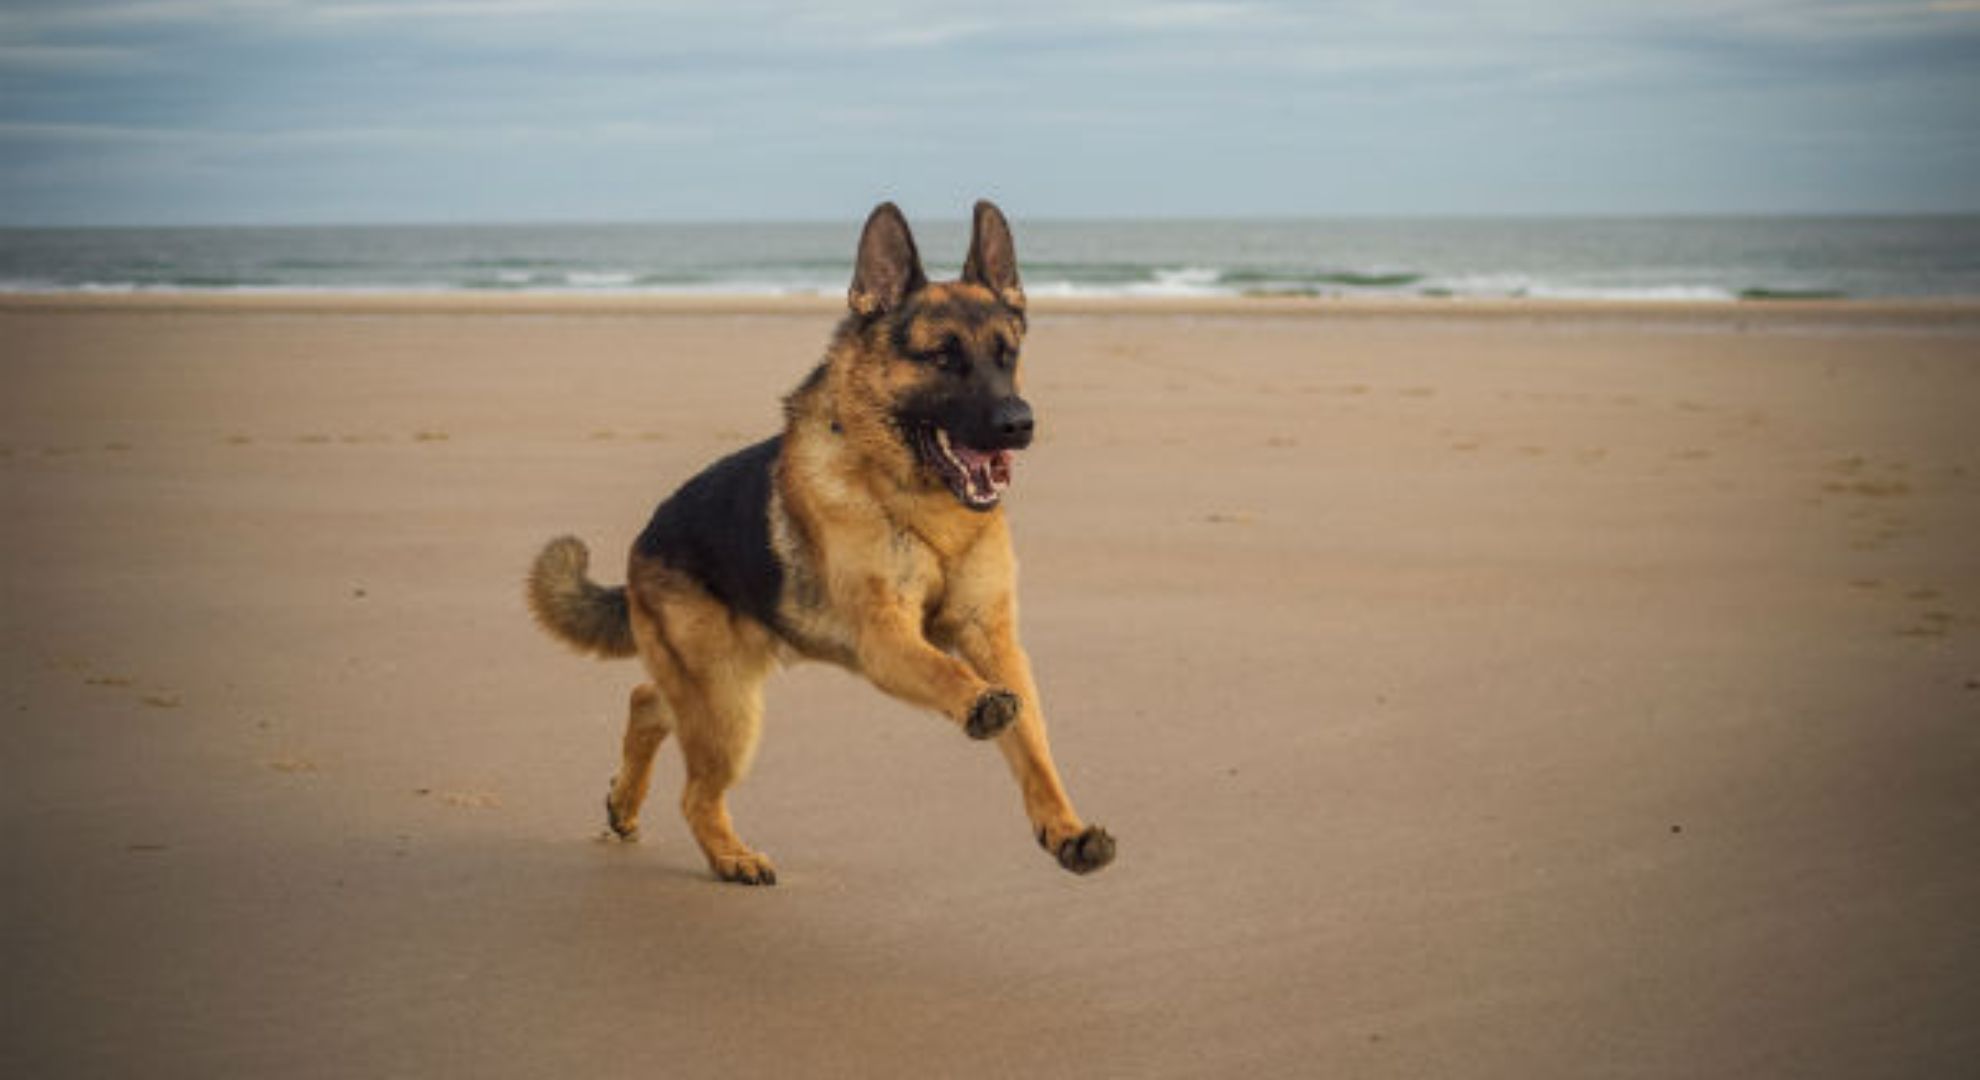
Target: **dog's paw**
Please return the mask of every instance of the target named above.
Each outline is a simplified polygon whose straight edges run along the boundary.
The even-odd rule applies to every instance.
[[[1087,874],[1103,868],[1113,861],[1116,851],[1116,841],[1102,826],[1090,825],[1080,832],[1063,838],[1055,845],[1049,842],[1042,829],[1038,837],[1041,847],[1052,853],[1063,868],[1076,874]]]
[[[1022,703],[1016,694],[1006,690],[993,688],[985,692],[973,703],[963,729],[971,738],[981,740],[992,738],[1004,731],[1018,716]]]
[[[609,787],[604,802],[610,832],[620,840],[630,842],[637,840],[639,832],[636,817],[621,817],[612,796],[612,791]]]
[[[711,860],[714,873],[722,881],[751,886],[768,886],[776,884],[777,876],[771,861],[764,855],[753,851],[733,856],[718,856]]]

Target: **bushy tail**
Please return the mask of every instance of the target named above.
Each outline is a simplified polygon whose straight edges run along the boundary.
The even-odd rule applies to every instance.
[[[604,658],[634,656],[636,649],[630,623],[625,587],[605,588],[588,579],[588,549],[577,537],[563,536],[549,542],[537,556],[527,579],[527,596],[530,609],[541,626],[578,650]]]

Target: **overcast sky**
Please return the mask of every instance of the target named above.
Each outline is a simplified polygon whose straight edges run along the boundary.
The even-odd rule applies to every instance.
[[[1437,2],[898,3],[666,2],[623,0],[0,0],[0,221],[8,224],[847,219],[886,196],[925,216],[961,216],[971,198],[988,193],[1026,217],[1980,210],[1980,0],[1828,3],[1792,0]]]

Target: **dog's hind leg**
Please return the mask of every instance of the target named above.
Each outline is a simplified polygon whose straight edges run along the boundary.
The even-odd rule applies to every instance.
[[[619,771],[613,780],[605,801],[609,827],[620,838],[630,840],[637,837],[639,812],[649,790],[653,761],[660,746],[673,727],[671,712],[657,686],[643,683],[632,691],[627,724],[623,739],[623,760]]]
[[[715,875],[723,880],[747,884],[775,884],[776,874],[770,859],[749,847],[736,833],[726,805],[726,792],[744,776],[753,756],[761,726],[763,684],[775,664],[775,642],[767,630],[699,592],[675,588],[642,591],[642,603],[648,606],[634,622],[643,654],[683,754],[687,774],[680,807],[690,829]],[[634,748],[629,733],[628,764]]]
[[[776,875],[769,859],[749,847],[736,833],[726,807],[726,793],[747,771],[760,732],[763,683],[775,665],[776,643],[769,631],[750,619],[740,617],[696,587],[686,586],[663,566],[635,564],[628,580],[633,635],[652,682],[634,692],[624,747],[624,763],[607,804],[618,828],[620,814],[636,812],[650,780],[652,757],[667,734],[677,737],[687,768],[681,808],[692,833],[718,878],[748,884],[774,884]]]
[[[681,805],[684,816],[712,871],[722,880],[752,885],[776,883],[775,869],[767,856],[750,848],[736,833],[726,805],[726,792],[745,775],[760,733],[762,705],[761,674],[755,679],[702,683],[674,703],[678,716],[678,734],[686,765],[686,778]]]

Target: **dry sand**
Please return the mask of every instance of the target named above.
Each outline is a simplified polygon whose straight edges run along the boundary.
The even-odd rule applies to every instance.
[[[596,840],[632,667],[573,658],[529,624],[518,580],[539,542],[563,530],[589,538],[608,578],[655,500],[704,461],[773,428],[777,399],[821,351],[830,305],[479,300],[15,300],[0,305],[5,677],[2,1075],[13,1076],[1507,1076],[1955,1076],[1980,1060],[1980,318],[1961,307],[1405,305],[1045,306],[1034,322],[1027,384],[1043,428],[1013,491],[1027,625],[1062,766],[1081,809],[1121,837],[1120,862],[1090,880],[1066,876],[1034,848],[995,754],[832,669],[801,666],[774,680],[764,751],[735,802],[743,833],[778,859],[780,886],[754,891],[713,883],[671,808],[680,768],[669,752],[641,845]]]

